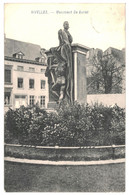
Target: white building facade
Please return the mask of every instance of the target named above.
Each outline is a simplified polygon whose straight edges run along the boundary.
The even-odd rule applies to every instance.
[[[13,109],[19,108],[19,107],[23,105],[26,106],[34,106],[32,105],[37,104],[42,108],[47,108],[48,100],[48,86],[47,77],[45,77],[45,74],[46,66],[44,57],[40,54],[40,50],[41,50],[40,46],[35,45],[33,44],[22,42],[10,39],[6,39],[5,42],[5,75],[4,80],[5,78],[4,89],[4,101],[5,111],[7,111],[9,107]]]

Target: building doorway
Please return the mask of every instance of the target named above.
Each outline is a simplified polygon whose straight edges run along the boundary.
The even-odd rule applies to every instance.
[[[26,108],[27,104],[27,96],[25,95],[15,95],[15,108],[19,108],[21,106],[25,106]]]

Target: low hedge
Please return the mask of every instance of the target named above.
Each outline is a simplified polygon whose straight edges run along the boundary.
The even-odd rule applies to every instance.
[[[13,143],[33,145],[54,146],[56,145],[61,146],[82,146],[113,145],[121,145],[125,144],[125,109],[121,108],[116,105],[112,107],[106,107],[102,105],[94,104],[93,106],[85,105],[81,105],[76,102],[72,105],[68,104],[65,102],[54,112],[48,113],[44,110],[39,108],[38,106],[30,107],[25,107],[23,106],[18,109],[14,110],[10,109],[5,115],[5,143]]]

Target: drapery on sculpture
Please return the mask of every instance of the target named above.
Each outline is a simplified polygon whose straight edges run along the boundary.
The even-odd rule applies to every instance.
[[[56,96],[56,100],[60,103],[63,99],[65,99],[69,102],[73,102],[73,76],[72,63],[72,59],[71,44],[73,40],[68,30],[69,28],[69,24],[66,20],[63,25],[64,27],[63,31],[61,28],[58,32],[59,44],[59,46],[57,47],[51,48],[50,51],[53,57],[50,59],[52,60],[48,59],[48,64],[45,75],[49,78],[48,79],[49,84],[51,84],[51,92]]]

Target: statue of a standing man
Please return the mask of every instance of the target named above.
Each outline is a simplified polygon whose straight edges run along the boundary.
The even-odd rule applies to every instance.
[[[71,35],[70,34],[68,30],[69,28],[69,24],[66,20],[63,25],[64,27],[64,29],[61,29],[58,31],[59,45],[58,47],[52,48],[50,49],[52,54],[56,58],[58,62],[58,66],[56,69],[56,77],[57,75],[56,81],[52,88],[52,90],[55,90],[56,88],[57,83],[58,83],[58,87],[60,83],[59,101],[64,100],[62,99],[66,99],[70,102],[73,102],[73,76],[72,63],[72,59],[71,44],[73,40]]]

